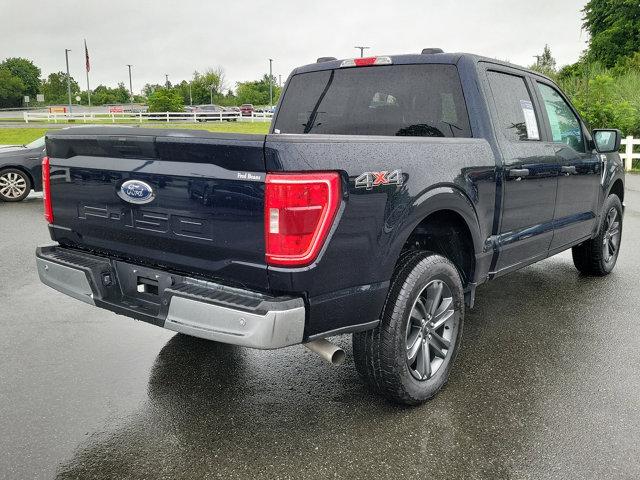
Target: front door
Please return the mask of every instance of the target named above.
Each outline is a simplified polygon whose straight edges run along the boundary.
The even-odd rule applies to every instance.
[[[536,96],[531,94],[530,87],[523,73],[517,70],[487,67],[487,79],[493,98],[493,120],[502,156],[502,214],[497,231],[498,257],[492,269],[496,273],[504,273],[546,257],[553,235],[553,222],[558,180],[558,166],[554,149],[546,143]]]
[[[536,85],[540,100],[544,105],[543,117],[549,136],[550,144],[554,149],[560,169],[556,206],[554,217],[554,234],[550,250],[560,250],[591,235],[596,225],[597,209],[599,197],[601,173],[602,172],[600,155],[589,147],[579,118],[568,102],[556,87],[550,83],[537,80]]]

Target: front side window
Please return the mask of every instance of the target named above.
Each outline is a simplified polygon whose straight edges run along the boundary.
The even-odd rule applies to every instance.
[[[346,68],[305,73],[294,75],[290,81],[279,109],[274,128],[276,133],[313,134],[448,137],[471,137],[471,131],[465,102],[457,69],[454,65],[434,64],[416,64]]]
[[[570,146],[578,152],[585,152],[584,142],[582,132],[581,125],[577,117],[561,95],[554,88],[542,83],[537,83],[540,92],[543,98],[550,126],[553,141],[564,143]]]
[[[498,121],[497,128],[508,140],[519,141],[540,140],[538,124],[532,100],[523,77],[494,71],[487,72],[489,83],[496,106]]]

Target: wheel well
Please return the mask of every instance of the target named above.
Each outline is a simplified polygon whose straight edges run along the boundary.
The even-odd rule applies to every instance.
[[[621,202],[625,201],[624,200],[624,189],[622,181],[618,178],[614,183],[610,190],[610,194],[614,194],[618,196]]]
[[[11,169],[18,170],[22,172],[29,178],[31,185],[31,189],[35,189],[35,184],[34,179],[29,171],[21,166],[6,165],[2,167],[0,167],[0,172]]]
[[[470,230],[462,216],[453,210],[442,210],[431,214],[418,224],[406,241],[403,250],[418,249],[432,251],[444,256],[454,263],[460,274],[463,286],[473,281],[475,270],[475,253],[473,240]]]

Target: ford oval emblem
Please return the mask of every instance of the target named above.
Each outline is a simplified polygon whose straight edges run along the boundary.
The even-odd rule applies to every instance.
[[[155,197],[155,193],[151,185],[143,181],[137,180],[128,180],[123,183],[117,193],[120,198],[130,203],[137,204],[145,204],[153,201]]]

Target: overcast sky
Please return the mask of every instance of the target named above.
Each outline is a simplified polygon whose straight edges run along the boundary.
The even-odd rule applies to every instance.
[[[202,71],[210,67],[222,66],[226,73],[227,85],[233,87],[235,82],[256,79],[268,71],[268,58],[274,58],[274,74],[285,78],[294,67],[315,61],[318,56],[352,57],[359,55],[354,45],[372,46],[368,53],[373,55],[418,52],[425,47],[440,47],[445,50],[477,53],[528,66],[548,42],[559,65],[575,62],[585,46],[586,33],[581,30],[581,9],[587,0],[540,0],[376,1],[327,0],[323,1],[285,0],[276,1],[242,0],[230,1],[96,0],[0,0],[0,59],[17,56],[31,58],[47,74],[65,69],[64,48],[70,48],[70,73],[85,89],[83,38],[87,40],[91,62],[90,80],[92,88],[100,84],[114,85],[121,81],[128,83],[127,63],[133,64],[133,89],[138,93],[145,83],[163,83],[166,72],[172,84],[190,78],[194,70]]]

